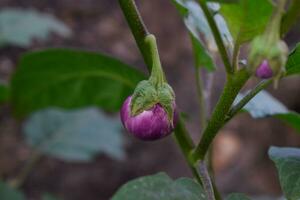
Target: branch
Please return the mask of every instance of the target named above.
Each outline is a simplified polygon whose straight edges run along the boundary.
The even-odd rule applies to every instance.
[[[225,46],[218,28],[214,19],[210,12],[208,6],[207,8],[206,1],[204,0],[198,0],[199,4],[203,11],[209,25],[211,29],[216,43],[222,58],[227,74],[232,74],[233,72],[230,62]]]
[[[237,95],[249,78],[250,76],[246,69],[242,69],[232,76],[229,76],[224,88],[221,96],[214,110],[206,128],[200,141],[194,152],[192,154],[193,162],[195,163],[199,160],[203,160],[209,147],[220,128],[222,128],[225,123],[225,118],[229,110]]]
[[[118,0],[124,15],[131,30],[137,44],[146,64],[149,71],[151,71],[152,66],[152,62],[151,57],[149,53],[147,45],[144,40],[147,35],[149,35],[149,33],[144,23],[138,10],[134,0]]]
[[[243,97],[243,99],[239,101],[236,105],[231,108],[226,117],[225,122],[227,122],[235,116],[247,103],[263,89],[266,87],[271,83],[272,83],[272,80],[265,80],[263,81],[262,81],[253,89],[247,94]]]

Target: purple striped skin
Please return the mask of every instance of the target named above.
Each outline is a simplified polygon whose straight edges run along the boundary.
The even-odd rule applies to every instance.
[[[173,124],[169,122],[167,114],[161,105],[157,104],[150,109],[146,110],[139,114],[135,116],[131,116],[130,107],[131,99],[130,95],[125,101],[122,106],[120,114],[123,125],[127,130],[130,133],[136,137],[142,140],[149,141],[156,140],[162,138],[171,134],[177,121],[178,116],[175,110],[174,112],[174,117]]]
[[[259,78],[264,79],[268,79],[272,77],[273,76],[273,72],[267,60],[263,60],[262,62],[256,70],[256,76]]]

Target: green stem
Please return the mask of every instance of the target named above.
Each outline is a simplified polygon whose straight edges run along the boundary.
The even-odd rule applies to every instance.
[[[300,16],[299,8],[300,6],[300,0],[293,0],[290,5],[288,11],[283,16],[281,26],[281,36],[284,36],[288,31],[291,26],[294,25],[297,20]]]
[[[216,135],[225,122],[225,118],[230,108],[238,93],[244,85],[250,76],[246,69],[242,69],[232,76],[229,76],[224,88],[221,96],[214,110],[206,128],[200,141],[194,152],[190,155],[195,163],[199,160],[203,160],[209,147],[213,140]]]
[[[39,162],[41,158],[41,154],[38,152],[36,151],[32,153],[32,154],[25,165],[21,170],[19,174],[13,179],[10,181],[9,182],[10,186],[16,188],[17,188],[21,187],[28,176],[29,174],[37,163]]]
[[[200,175],[203,184],[203,188],[205,191],[207,200],[216,200],[215,195],[214,188],[207,169],[206,165],[204,161],[200,161],[199,166],[199,172],[201,176]]]
[[[215,41],[221,55],[227,74],[232,74],[233,72],[225,46],[218,28],[215,21],[206,4],[206,0],[198,0],[199,4],[201,7],[203,11],[209,25],[213,34]]]
[[[200,120],[201,129],[204,129],[206,127],[207,121],[207,114],[206,103],[205,99],[202,79],[201,75],[201,71],[199,67],[195,67],[195,72],[196,84],[197,94],[199,102],[199,106]]]
[[[239,61],[240,45],[239,41],[236,41],[234,45],[232,60],[232,63],[234,72],[238,71],[239,63],[238,65]]]
[[[202,176],[199,172],[196,166],[198,164],[194,164],[189,155],[193,150],[195,147],[195,146],[184,124],[184,122],[181,116],[180,116],[174,131],[175,134],[174,135],[176,142],[179,146],[191,171],[193,174],[193,175],[197,181],[202,187],[203,185],[202,179],[208,179],[203,177]],[[214,192],[216,200],[221,200],[221,196],[214,184],[213,182]]]
[[[247,94],[243,97],[243,99],[239,101],[236,105],[231,108],[226,117],[225,121],[227,122],[235,116],[247,103],[263,89],[268,86],[268,85],[272,83],[272,80],[265,80],[263,81],[262,81],[253,89]]]
[[[147,66],[149,71],[151,71],[152,63],[151,57],[149,55],[148,49],[144,39],[149,33],[144,23],[138,10],[134,0],[118,0],[124,15],[131,30],[137,44],[142,55]]]
[[[151,59],[152,59],[152,66],[151,75],[149,80],[156,84],[162,85],[166,80],[164,72],[161,65],[158,49],[155,36],[151,34],[150,34],[146,36],[145,41],[145,42],[148,47]]]

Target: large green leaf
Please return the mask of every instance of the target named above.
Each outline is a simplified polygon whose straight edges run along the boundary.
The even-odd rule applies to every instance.
[[[15,45],[23,47],[28,47],[31,43],[32,39],[36,38],[39,39],[46,39],[50,32],[55,32],[55,33],[65,37],[69,36],[71,34],[71,30],[64,24],[52,16],[48,14],[42,14],[34,10],[28,9],[30,10],[14,9],[4,9],[0,11],[0,46],[9,45]]]
[[[227,196],[226,200],[249,200],[251,199],[246,196],[246,195],[239,193],[232,193],[234,194],[229,194],[231,195]]]
[[[20,192],[10,187],[6,184],[4,182],[0,181],[0,199],[3,200],[25,200],[25,199],[24,195]]]
[[[26,123],[24,127],[24,132],[26,137],[26,141],[37,150],[46,154],[69,161],[90,161],[97,153],[104,153],[116,159],[121,159],[124,157],[123,144],[121,133],[121,125],[118,119],[109,118],[95,108],[87,108],[84,109],[69,111],[58,109],[48,109],[37,112],[32,115]]]
[[[296,47],[290,54],[288,58],[288,60],[286,66],[286,75],[290,75],[299,74],[300,72],[300,44],[299,42],[296,46]]]
[[[266,91],[262,91],[259,93],[251,100],[244,106],[244,110],[248,111],[253,118],[262,118],[272,116],[274,117],[282,120],[294,128],[300,133],[300,114],[293,111],[288,110],[283,104],[273,97],[267,92]],[[245,95],[243,94],[239,94],[234,103],[235,104],[241,100]]]
[[[96,53],[71,50],[54,49],[28,53],[23,56],[17,70],[12,79],[12,101],[16,114],[23,116],[33,111],[52,106],[56,106],[66,108],[73,108],[94,105],[99,106],[108,111],[118,111],[121,106],[123,100],[132,93],[137,83],[146,78],[143,74],[123,63],[113,58]]]
[[[280,183],[286,198],[289,200],[299,200],[300,198],[300,149],[296,148],[275,147],[271,147],[269,150],[269,156],[274,162],[278,171],[279,175]]]
[[[221,8],[221,12],[229,26],[231,32],[236,42],[240,43],[246,42],[250,40],[257,35],[262,33],[264,31],[270,17],[272,13],[273,7],[269,0],[262,0],[258,1],[250,0],[240,0],[239,4],[222,4]]]
[[[112,200],[206,200],[206,197],[200,185],[193,180],[186,178],[181,178],[175,181],[174,181],[168,176],[164,173],[157,173],[159,174],[148,176],[143,177],[130,181],[122,186],[112,198]]]

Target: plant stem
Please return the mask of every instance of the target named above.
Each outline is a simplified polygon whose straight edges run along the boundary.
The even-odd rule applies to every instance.
[[[246,69],[242,69],[232,76],[229,76],[224,88],[221,96],[214,110],[206,128],[200,141],[200,142],[191,156],[195,164],[199,160],[203,160],[209,147],[220,128],[224,125],[226,116],[232,104],[241,88],[242,88],[250,76]]]
[[[15,178],[10,181],[9,182],[10,186],[16,188],[17,188],[21,187],[31,171],[32,171],[33,167],[40,161],[41,155],[39,152],[35,151],[34,151],[23,168],[22,168],[20,172]]]
[[[200,176],[203,174],[200,174],[196,166],[190,158],[190,156],[189,156],[195,147],[195,146],[185,127],[182,117],[179,117],[179,119],[174,131],[175,133],[174,135],[175,139],[181,150],[190,169],[198,183],[202,186],[203,186],[203,179],[208,179]],[[218,191],[216,187],[213,185],[215,189],[214,190],[215,196],[217,200],[221,200],[221,196]]]
[[[213,34],[214,38],[222,58],[227,74],[232,74],[233,72],[225,46],[218,28],[215,21],[206,4],[206,0],[198,0],[199,4],[203,11],[209,25]]]
[[[214,189],[213,185],[208,172],[206,165],[204,161],[200,161],[199,164],[199,171],[201,179],[203,184],[203,188],[205,191],[207,200],[215,200]]]
[[[299,8],[300,6],[300,0],[292,0],[291,4],[287,12],[283,16],[281,26],[281,36],[284,36],[288,31],[291,26],[294,25],[294,24],[300,16]]]
[[[198,99],[199,101],[199,107],[200,121],[201,129],[204,129],[206,127],[207,121],[207,110],[205,98],[204,94],[203,83],[201,75],[201,71],[199,67],[198,68],[196,65],[195,70],[196,86]]]
[[[232,64],[234,72],[235,72],[238,70],[239,64],[238,66],[239,58],[240,49],[240,45],[239,41],[236,41],[234,45],[232,60]]]
[[[120,3],[121,8],[134,37],[137,44],[146,64],[149,71],[151,71],[152,64],[152,60],[148,50],[147,44],[146,46],[145,42],[145,38],[149,33],[144,23],[138,10],[134,0],[119,0],[119,5]]]
[[[267,86],[272,83],[272,80],[265,80],[263,81],[262,81],[253,89],[247,94],[243,97],[243,99],[239,101],[236,105],[231,108],[227,115],[225,119],[225,123],[226,122],[233,118],[247,103],[263,89]]]

